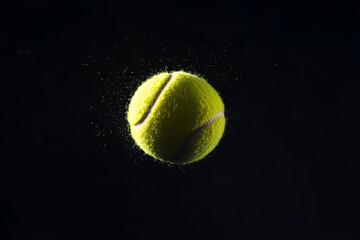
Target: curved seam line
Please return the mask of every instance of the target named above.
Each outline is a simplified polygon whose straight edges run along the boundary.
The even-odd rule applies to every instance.
[[[150,114],[157,100],[160,96],[163,91],[173,77],[173,76],[172,72],[169,77],[163,84],[159,90],[156,94],[148,109],[146,111],[144,115],[137,124],[133,125],[132,126],[136,129],[141,127],[142,125],[146,120]]]
[[[222,111],[220,111],[204,123],[195,129],[191,132],[190,133],[186,139],[184,143],[180,149],[180,150],[173,160],[171,161],[174,161],[179,158],[180,158],[182,154],[183,154],[193,138],[200,132],[200,130],[207,126],[211,123],[215,121],[218,117],[223,116],[224,116],[224,112]]]

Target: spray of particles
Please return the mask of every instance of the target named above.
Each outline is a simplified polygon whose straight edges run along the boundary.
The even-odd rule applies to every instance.
[[[182,70],[199,75],[206,79],[217,89],[221,90],[226,85],[243,81],[251,71],[263,69],[264,75],[268,77],[269,68],[265,63],[259,64],[252,60],[245,63],[235,58],[225,50],[206,45],[190,46],[180,41],[174,42],[163,42],[150,38],[137,42],[125,41],[121,45],[115,46],[110,49],[98,49],[87,56],[81,64],[83,71],[83,76],[91,86],[93,96],[85,101],[89,116],[89,124],[98,138],[101,151],[106,152],[115,152],[125,147],[129,152],[129,158],[131,162],[141,161],[147,158],[135,145],[129,133],[129,129],[126,117],[127,107],[134,92],[141,83],[154,74],[161,72]]]

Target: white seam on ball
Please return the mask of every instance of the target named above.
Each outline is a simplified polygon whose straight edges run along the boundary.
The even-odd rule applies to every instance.
[[[173,161],[179,158],[185,151],[187,147],[190,143],[192,139],[196,136],[196,134],[200,132],[201,128],[202,129],[217,119],[218,117],[223,116],[224,116],[224,112],[222,111],[220,111],[212,117],[201,125],[199,126],[191,132],[190,133],[187,137],[185,141],[179,151],[177,155],[171,160]]]
[[[146,120],[150,114],[157,100],[160,96],[163,91],[173,77],[173,76],[172,72],[169,77],[164,83],[156,94],[156,95],[151,103],[149,107],[146,111],[144,115],[137,124],[131,126],[135,129],[137,129],[141,127],[142,125]]]

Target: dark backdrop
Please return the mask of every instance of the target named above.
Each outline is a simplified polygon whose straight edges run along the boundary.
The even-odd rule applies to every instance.
[[[355,71],[359,64],[359,34],[355,4],[334,4],[328,1],[247,2],[241,1],[183,1],[179,2],[161,1],[79,1],[68,3],[61,1],[25,1],[2,6],[0,103],[1,111],[0,199],[0,239],[143,239],[147,238],[190,239],[355,239],[355,231],[359,224],[358,197],[359,165],[355,142],[356,109],[354,103],[359,76]],[[125,116],[126,104],[139,83],[154,73],[165,69],[174,70],[184,69],[201,74],[220,92],[226,106],[227,125],[225,134],[219,145],[210,156],[196,164],[184,167],[185,174],[179,168],[154,161],[137,150],[127,134]]]

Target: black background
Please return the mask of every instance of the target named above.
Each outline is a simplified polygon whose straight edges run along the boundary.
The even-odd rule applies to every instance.
[[[273,2],[151,1],[79,1],[68,3],[61,1],[28,1],[23,3],[17,2],[2,7],[0,104],[1,108],[0,239],[153,239],[355,239],[355,231],[359,225],[358,197],[359,165],[355,143],[357,118],[354,104],[359,76],[356,72],[359,62],[359,34],[355,3],[340,5],[323,1],[301,1]],[[157,71],[164,70],[164,65],[154,61],[154,56],[163,60],[170,70],[188,69],[203,74],[220,93],[226,105],[227,124],[225,134],[219,145],[210,156],[196,164],[184,167],[186,174],[176,167],[162,164],[142,155],[125,134],[109,134],[109,118],[120,121],[114,128],[126,129],[125,114],[126,104],[138,83]],[[117,104],[110,105],[114,97],[109,97],[106,104],[100,101],[98,90],[114,81],[122,89]],[[125,115],[109,117],[107,104]],[[99,69],[106,72],[106,85],[100,83]],[[108,135],[100,138],[98,127]],[[116,142],[104,149],[103,142]],[[117,76],[110,76],[109,71],[117,71]],[[89,106],[97,107],[97,111],[89,110]]]

